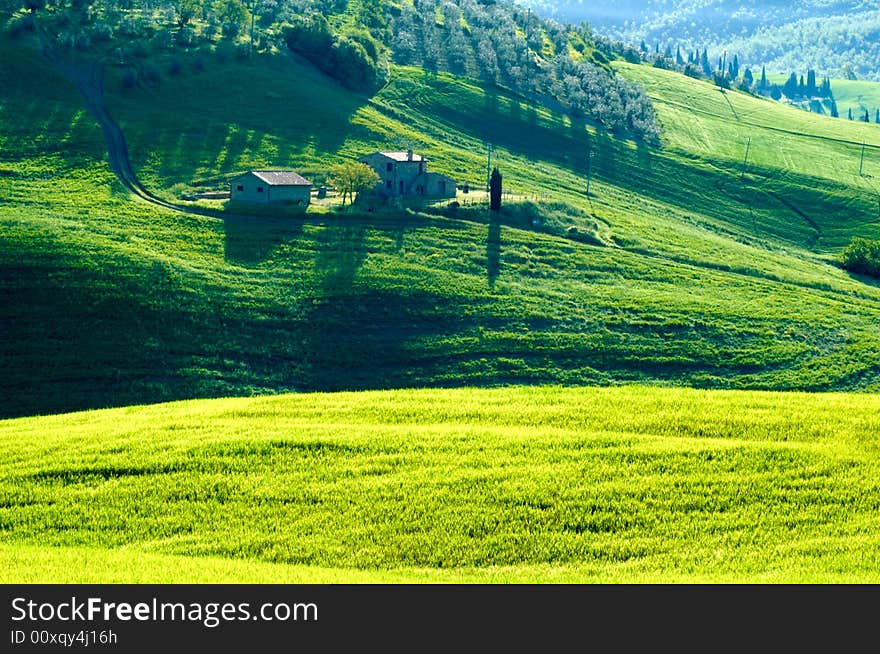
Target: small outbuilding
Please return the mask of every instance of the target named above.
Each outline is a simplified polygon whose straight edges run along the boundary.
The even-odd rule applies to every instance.
[[[253,170],[233,178],[230,183],[230,197],[232,203],[253,204],[267,204],[289,206],[308,207],[310,200],[312,183],[293,171],[282,171],[278,170],[264,171]]]

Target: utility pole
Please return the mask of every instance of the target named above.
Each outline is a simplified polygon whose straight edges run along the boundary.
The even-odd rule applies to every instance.
[[[859,173],[859,177],[863,176],[863,165],[865,149],[865,142],[863,141],[860,158]]]
[[[590,194],[590,188],[592,169],[592,161],[595,153],[591,149],[588,154],[587,165],[587,176],[586,195],[589,196]]]
[[[491,176],[491,161],[493,149],[493,145],[487,141],[486,145],[487,149],[487,171],[486,190],[487,194],[490,190]]]
[[[748,137],[747,146],[741,172],[741,180],[744,179],[744,175],[749,156],[750,148],[751,137]]]

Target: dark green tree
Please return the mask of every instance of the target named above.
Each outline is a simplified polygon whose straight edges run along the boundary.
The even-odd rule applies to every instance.
[[[782,91],[790,100],[798,96],[798,80],[796,75],[793,71],[790,76],[783,86]]]
[[[807,76],[806,87],[806,93],[809,97],[813,97],[817,95],[816,76],[815,71],[811,69],[812,70],[808,70]]]
[[[846,269],[852,272],[876,277],[880,277],[880,241],[866,239],[855,236],[841,254],[841,262]]]
[[[499,212],[501,207],[502,187],[502,176],[496,166],[492,172],[490,179],[490,210],[494,212]]]
[[[215,4],[213,9],[219,19],[223,35],[230,38],[238,36],[247,24],[249,18],[249,14],[247,8],[241,0],[219,0]]]
[[[713,72],[711,66],[709,62],[707,49],[704,49],[701,56],[700,62],[702,69],[704,73],[707,77],[711,77]]]

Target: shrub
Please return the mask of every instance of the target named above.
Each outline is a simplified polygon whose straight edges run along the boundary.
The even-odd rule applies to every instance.
[[[855,237],[843,251],[841,255],[841,260],[844,268],[851,272],[880,278],[880,241]]]

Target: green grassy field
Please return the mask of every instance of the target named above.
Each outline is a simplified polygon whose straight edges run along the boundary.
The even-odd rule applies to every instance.
[[[135,166],[150,189],[174,198],[175,187],[204,188],[252,165],[289,166],[316,177],[326,165],[366,151],[411,145],[431,158],[435,169],[478,186],[484,171],[484,141],[491,140],[509,190],[538,200],[535,207],[510,207],[499,224],[489,225],[479,206],[463,206],[457,214],[316,215],[306,221],[220,219],[172,212],[131,199],[108,171],[101,134],[74,91],[24,42],[3,42],[0,75],[6,93],[0,103],[0,255],[3,340],[0,414],[16,416],[178,399],[294,391],[531,383],[594,384],[643,382],[710,387],[821,390],[877,389],[880,384],[879,288],[869,279],[852,277],[830,262],[852,235],[878,236],[877,205],[870,189],[879,162],[871,148],[863,179],[853,172],[859,154],[845,141],[851,127],[655,69],[619,65],[621,73],[644,82],[655,98],[664,130],[662,150],[646,148],[534,106],[501,90],[485,90],[467,80],[396,67],[388,85],[371,98],[351,95],[287,56],[210,63],[205,71],[165,77],[159,86],[124,91],[115,70],[108,71],[108,104],[126,134]],[[607,245],[600,248],[561,237],[567,225],[601,233]],[[753,135],[752,160],[742,180],[740,166],[745,136]],[[595,152],[590,199],[583,194],[587,151]],[[880,130],[865,125],[857,138],[880,145]],[[528,215],[543,217],[549,224],[532,228]]]
[[[435,581],[878,582],[880,546],[880,399],[875,395],[728,392],[642,387],[577,389],[519,388],[311,394],[188,402],[2,421],[0,425],[0,516],[4,581]]]
[[[491,223],[484,206],[463,195],[461,207],[371,213],[318,212],[299,220],[191,215],[134,200],[108,170],[104,138],[73,88],[24,40],[0,42],[0,412],[0,520],[3,581],[129,582],[632,581],[877,582],[880,289],[876,280],[848,275],[833,260],[853,235],[879,238],[880,128],[817,116],[658,69],[616,63],[617,72],[646,85],[663,126],[662,149],[645,147],[464,78],[395,66],[388,84],[371,97],[350,94],[288,55],[209,61],[203,71],[184,59],[181,75],[165,75],[158,86],[124,90],[118,69],[107,70],[107,106],[124,130],[135,169],[148,189],[170,200],[187,191],[222,187],[228,177],[250,167],[289,166],[319,181],[333,163],[378,149],[413,148],[431,158],[433,168],[478,188],[485,175],[485,141],[491,141],[508,189],[520,198]],[[285,393],[300,394],[131,406],[185,399]],[[590,237],[587,243],[565,237],[569,226]],[[867,144],[863,175],[857,173],[862,140]],[[592,150],[591,196],[583,193]],[[863,393],[772,393],[753,389]]]
[[[855,117],[861,116],[866,108],[869,112],[870,118],[873,123],[876,118],[876,111],[880,106],[880,82],[875,82],[856,80],[833,79],[832,88],[840,110],[844,117],[848,108],[852,108]]]

